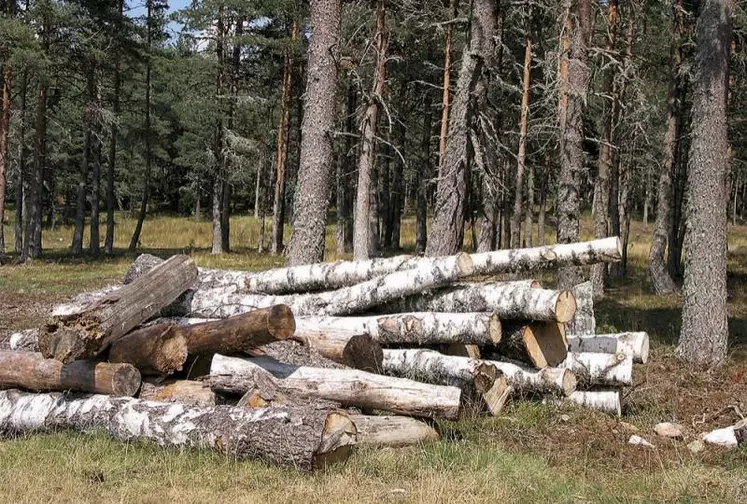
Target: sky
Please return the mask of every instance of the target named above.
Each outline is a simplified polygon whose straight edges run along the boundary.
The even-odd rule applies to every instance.
[[[145,0],[131,0],[127,2],[129,9],[127,13],[128,17],[135,18],[144,17],[146,13],[145,4],[146,6]],[[169,13],[180,10],[188,6],[191,2],[191,0],[167,0],[169,5]],[[167,32],[173,37],[175,37],[177,33],[181,29],[181,25],[170,21],[167,26]]]

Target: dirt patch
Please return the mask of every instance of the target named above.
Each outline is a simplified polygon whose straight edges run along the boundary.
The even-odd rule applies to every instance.
[[[15,331],[39,326],[44,321],[53,305],[64,300],[65,296],[54,294],[11,292],[0,290],[0,349],[8,349],[10,334]]]

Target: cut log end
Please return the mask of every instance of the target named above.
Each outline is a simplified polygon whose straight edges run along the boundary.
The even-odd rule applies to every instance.
[[[127,364],[121,364],[117,366],[112,375],[111,389],[114,395],[121,396],[126,396],[130,397],[135,395],[140,387],[141,383],[141,375],[138,369],[131,365]]]
[[[576,390],[578,384],[578,380],[574,372],[568,369],[564,369],[562,376],[562,382],[561,380],[563,390],[566,397],[570,397]]]
[[[135,366],[144,374],[160,375],[167,374],[182,370],[188,356],[188,351],[186,339],[179,331],[178,326],[167,324],[158,324],[135,331],[114,342],[109,352],[109,361],[129,363]]]
[[[462,277],[468,277],[474,273],[474,265],[472,260],[469,254],[461,252],[457,256],[457,263],[458,269],[460,273],[459,276]]]
[[[490,317],[489,322],[489,329],[488,333],[491,340],[493,344],[497,344],[501,341],[502,335],[502,325],[500,319],[497,314],[493,313]]]
[[[563,291],[559,293],[555,309],[556,318],[559,323],[567,323],[572,320],[576,312],[576,302],[575,297],[571,291]]]
[[[648,363],[650,346],[648,335],[645,335],[645,337],[641,338],[641,342],[639,356],[640,362],[644,364]]]
[[[341,363],[349,367],[373,373],[380,373],[382,368],[383,356],[383,351],[380,345],[374,341],[370,335],[366,334],[361,334],[350,338],[342,353],[342,361]]]
[[[502,376],[494,365],[485,362],[481,362],[475,366],[474,381],[474,387],[476,391],[483,394],[488,392],[495,384],[497,379]]]
[[[527,326],[523,332],[523,337],[525,346],[530,359],[533,365],[541,368],[547,366],[555,366],[563,362],[567,356],[568,350],[564,325],[560,323],[548,322],[537,322]]]
[[[50,320],[40,329],[39,334],[38,343],[40,351],[46,358],[53,358],[65,364],[72,362],[77,356],[87,354],[87,340],[80,339],[76,330],[68,327],[56,320]]]
[[[340,412],[332,412],[327,415],[323,431],[321,443],[313,458],[313,467],[315,470],[322,469],[335,464],[346,460],[351,454],[356,442],[357,434],[357,430],[356,426],[347,414]]]
[[[482,395],[487,411],[493,416],[498,415],[503,409],[513,389],[512,387],[508,385],[507,379],[502,375],[496,379],[490,389],[483,393]]]
[[[295,319],[290,307],[283,304],[272,306],[270,315],[268,318],[268,327],[270,334],[281,340],[287,339],[292,337],[295,331],[296,327]]]

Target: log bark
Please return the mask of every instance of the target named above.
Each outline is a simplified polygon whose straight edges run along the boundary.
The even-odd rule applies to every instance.
[[[307,315],[345,315],[359,313],[393,300],[443,286],[472,273],[471,261],[468,254],[459,254],[434,261],[426,266],[404,271],[399,271],[349,287],[315,294],[280,296],[270,296],[232,293],[230,289],[214,289],[194,291],[183,297],[171,310],[176,314],[197,316],[211,318],[225,318],[255,309],[267,307],[278,304],[288,304],[296,317]]]
[[[415,344],[420,346],[451,343],[485,345],[496,344],[501,340],[502,328],[500,320],[496,314],[479,312],[467,313],[414,312],[388,315],[380,315],[360,317],[301,317],[297,319],[297,335],[319,334],[328,335],[328,339],[350,337],[361,334],[368,335],[381,345]]]
[[[529,364],[539,368],[558,365],[564,361],[568,354],[568,350],[564,324],[552,322],[536,322],[522,321],[510,323],[506,325],[504,336],[500,343],[490,350],[504,358],[508,358]]]
[[[323,412],[286,408],[266,408],[253,410],[228,406],[198,407],[100,395],[71,396],[58,393],[33,394],[16,391],[0,391],[0,432],[6,435],[65,429],[86,433],[102,431],[114,439],[128,441],[135,439],[149,440],[166,447],[210,448],[221,452],[234,459],[246,459],[255,458],[279,465],[311,471],[332,462],[345,460],[349,455],[355,442],[356,434],[355,426],[346,414],[338,412]]]
[[[547,367],[540,369],[535,369],[509,362],[487,361],[501,371],[507,379],[509,385],[514,388],[516,392],[523,394],[548,394],[564,396],[569,396],[576,390],[577,380],[573,372],[569,369],[552,367]]]
[[[429,385],[405,379],[389,377],[356,370],[340,369],[325,369],[287,365],[268,358],[243,359],[227,357],[216,354],[213,360],[209,382],[213,389],[229,393],[243,393],[253,388],[257,380],[268,380],[268,371],[275,380],[275,385],[282,391],[339,402],[343,405],[387,411],[407,415],[423,417],[440,417],[448,419],[457,419],[460,409],[461,390],[455,387]]]
[[[123,396],[133,396],[140,386],[141,376],[137,369],[128,364],[114,364],[84,360],[77,360],[65,365],[55,359],[45,359],[40,353],[19,351],[1,351],[0,356],[0,389],[21,388],[34,391],[62,391],[66,390]]]
[[[508,387],[505,376],[493,365],[487,362],[458,356],[444,355],[436,351],[423,349],[410,349],[406,350],[388,349],[384,351],[383,371],[387,374],[438,385],[456,386],[462,390],[462,397],[465,402],[477,405],[480,409],[485,408],[494,415],[500,412],[507,397],[506,391]]]
[[[358,430],[357,445],[367,445],[379,447],[389,447],[393,448],[416,445],[439,440],[441,437],[438,431],[423,421],[401,416],[389,416],[351,415],[350,418]]]
[[[176,300],[197,278],[197,269],[190,258],[181,254],[171,258],[130,284],[121,288],[79,311],[54,316],[40,328],[39,346],[45,357],[53,357],[62,362],[67,363],[77,358],[93,357],[101,353],[111,344]]]
[[[303,330],[296,333],[295,339],[302,341],[305,345],[316,351],[325,358],[352,368],[375,373],[380,372],[383,356],[381,345],[368,334],[360,334],[342,330]]]
[[[574,318],[568,322],[567,329],[567,333],[578,335],[594,334],[596,331],[596,321],[594,313],[593,292],[593,286],[592,282],[585,282],[574,286],[571,290],[574,295],[576,302],[576,310]]]
[[[281,341],[269,344],[251,353],[250,357],[267,357],[290,366],[332,369],[345,369],[345,366],[325,357],[314,349],[296,341]]]
[[[385,312],[425,312],[429,311],[444,312],[494,312],[501,320],[512,319],[544,321],[567,322],[572,319],[576,308],[574,296],[570,291],[562,291],[528,288],[522,285],[481,283],[460,285],[425,294],[398,299],[384,307]]]
[[[174,380],[156,384],[143,382],[138,399],[161,402],[169,402],[178,403],[191,406],[216,406],[216,396],[209,386],[202,382],[187,380]]]
[[[621,353],[617,354],[578,352],[570,352],[566,360],[558,366],[571,369],[577,377],[580,385],[584,386],[597,385],[610,385],[615,386],[632,385],[632,377],[633,361],[631,357]]]
[[[571,335],[567,336],[569,352],[591,352],[617,354],[623,354],[632,357],[633,361],[644,364],[648,362],[649,352],[649,335],[645,332],[623,332],[623,333],[588,335]]]
[[[187,360],[188,354],[187,340],[179,331],[179,327],[171,324],[158,324],[134,331],[114,342],[109,350],[109,362],[128,363],[139,369],[142,374],[149,375],[167,375],[182,370]]]
[[[592,390],[590,391],[576,391],[567,398],[567,401],[580,405],[587,408],[593,409],[617,416],[621,416],[621,407],[622,399],[620,390]]]

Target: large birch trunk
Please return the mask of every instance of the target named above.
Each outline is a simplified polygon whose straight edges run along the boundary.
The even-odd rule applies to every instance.
[[[556,322],[533,322],[524,321],[520,322],[513,322],[506,325],[503,339],[492,350],[500,356],[527,363],[539,368],[558,365],[566,359],[568,352],[564,325]]]
[[[577,353],[571,352],[563,363],[558,366],[573,370],[582,386],[597,385],[610,385],[614,386],[627,385],[632,385],[632,377],[633,361],[631,357],[624,354],[590,353]]]
[[[66,313],[58,311],[40,330],[39,346],[44,357],[52,357],[66,363],[78,358],[93,357],[105,350],[109,345],[143,322],[156,315],[162,309],[177,299],[197,278],[197,269],[189,257],[181,255],[173,257],[130,284],[119,289],[80,310]]]
[[[574,295],[576,302],[576,310],[574,318],[568,322],[567,329],[567,333],[577,335],[594,334],[596,331],[596,321],[594,313],[593,292],[593,287],[592,282],[585,282],[574,286],[571,290]]]
[[[369,335],[381,345],[417,344],[421,346],[452,343],[484,345],[497,344],[501,339],[502,330],[500,320],[495,313],[456,313],[417,312],[386,315],[380,315],[360,317],[302,317],[297,319],[297,334],[304,335],[315,333],[320,334],[328,334],[330,338],[335,337],[343,338],[361,334]]]
[[[0,389],[21,388],[34,391],[62,391],[66,390],[123,396],[133,396],[140,386],[141,376],[137,369],[128,364],[114,364],[84,360],[77,360],[65,365],[55,359],[44,359],[40,353],[19,351],[0,351]]]
[[[199,407],[96,395],[70,396],[58,393],[33,394],[16,391],[0,391],[0,433],[15,434],[68,429],[78,432],[104,432],[112,438],[123,441],[138,439],[152,441],[161,446],[166,446],[215,449],[234,459],[256,458],[280,465],[310,471],[324,466],[330,462],[345,460],[350,453],[356,438],[355,426],[345,413],[333,412],[307,411],[282,407],[253,410],[227,406]]]
[[[564,396],[569,396],[576,390],[577,380],[574,374],[571,370],[563,368],[547,367],[540,369],[534,369],[509,362],[497,361],[487,361],[494,366],[506,376],[508,382],[519,394],[548,394]]]
[[[275,384],[281,391],[334,401],[346,406],[383,410],[406,415],[425,417],[441,417],[454,420],[458,417],[460,408],[461,390],[455,387],[429,385],[401,378],[395,378],[347,369],[326,369],[285,365],[272,359],[260,358],[251,360],[227,357],[216,354],[212,363],[209,381],[215,390],[231,393],[245,393],[255,387],[256,382],[268,379],[268,372],[275,377]]]
[[[571,352],[590,352],[620,354],[620,353],[632,357],[634,362],[645,364],[648,360],[649,354],[649,338],[647,332],[623,332],[623,333],[588,335],[568,335],[568,347]]]
[[[434,428],[422,421],[407,417],[399,416],[387,416],[351,415],[350,418],[357,428],[357,444],[393,448],[415,445],[439,440],[441,436]]]

